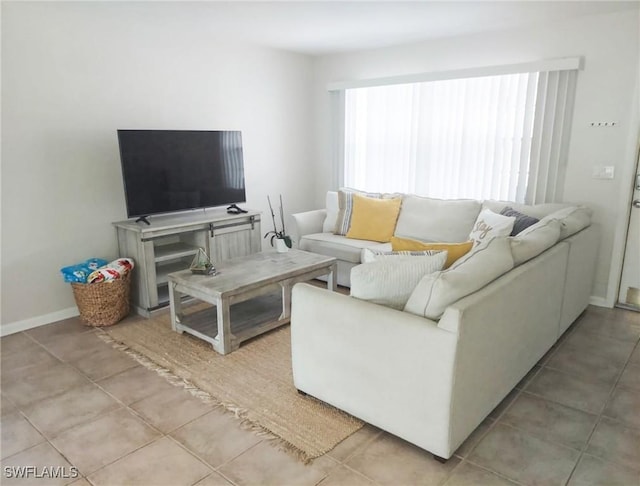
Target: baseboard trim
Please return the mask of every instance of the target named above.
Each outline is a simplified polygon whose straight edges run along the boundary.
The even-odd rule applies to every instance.
[[[0,325],[0,337],[5,336],[30,329],[48,324],[73,317],[78,316],[79,314],[78,308],[76,306],[54,312],[6,324]]]
[[[612,306],[608,304],[607,298],[591,296],[588,302],[592,305],[600,307],[612,308]]]

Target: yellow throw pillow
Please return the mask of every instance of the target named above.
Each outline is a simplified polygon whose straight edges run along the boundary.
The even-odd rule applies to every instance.
[[[450,266],[458,259],[463,256],[471,250],[473,246],[473,241],[469,241],[461,243],[429,243],[406,238],[391,237],[392,251],[413,251],[436,250],[446,250],[448,253],[444,268],[448,268]]]
[[[349,238],[360,239],[383,242],[389,242],[394,232],[402,201],[402,198],[384,199],[370,198],[353,193],[353,208],[350,227],[346,235]]]

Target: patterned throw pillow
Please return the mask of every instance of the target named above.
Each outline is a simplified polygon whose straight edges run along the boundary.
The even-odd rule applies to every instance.
[[[377,250],[369,248],[365,248],[362,252],[361,259],[362,263],[369,263],[374,261],[390,259],[403,259],[417,257],[426,257],[435,255],[442,252],[446,254],[446,250],[433,250],[411,251],[393,251]]]
[[[527,228],[537,223],[539,219],[529,216],[518,211],[508,206],[500,210],[500,214],[509,217],[515,217],[516,219],[512,230],[510,236],[515,236],[522,231]]]
[[[487,242],[493,238],[499,236],[510,236],[516,219],[515,217],[509,217],[495,213],[489,209],[485,209],[480,212],[472,229],[469,235],[469,239],[474,241],[474,247],[484,242]]]
[[[369,193],[358,191],[353,189],[343,188],[338,191],[338,210],[334,232],[334,234],[346,236],[350,227],[353,210],[353,195],[356,194],[367,197],[380,199],[384,196],[379,193]]]
[[[355,266],[351,271],[351,288],[350,295],[356,298],[391,307],[399,310],[403,309],[414,289],[424,276],[442,269],[446,258],[446,252],[438,252],[437,254],[424,257],[409,257],[402,259],[384,259]]]

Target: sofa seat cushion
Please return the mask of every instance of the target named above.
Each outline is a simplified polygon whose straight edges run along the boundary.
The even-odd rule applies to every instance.
[[[459,242],[466,241],[481,210],[481,202],[474,200],[444,200],[410,195],[404,197],[394,236],[433,242]]]
[[[440,318],[448,306],[462,298],[478,290],[513,268],[514,264],[509,241],[506,237],[497,237],[476,247],[469,253],[457,261],[448,269],[430,274],[422,278],[410,296],[404,309],[407,312],[435,320]]]
[[[299,249],[324,255],[336,257],[339,260],[355,263],[361,263],[361,253],[363,248],[386,248],[386,246],[382,246],[379,242],[367,240],[350,239],[343,236],[330,233],[317,233],[303,236],[300,240],[299,245]]]
[[[399,258],[388,258],[358,265],[351,270],[351,296],[360,299],[402,310],[416,285],[426,275],[441,270],[446,259],[446,252],[435,252],[431,254],[418,256],[406,256]]]

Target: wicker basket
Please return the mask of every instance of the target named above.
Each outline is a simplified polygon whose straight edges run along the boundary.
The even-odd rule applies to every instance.
[[[131,271],[121,278],[111,281],[96,283],[71,283],[75,300],[82,320],[86,325],[99,327],[112,325],[118,322],[129,314],[130,280]]]

